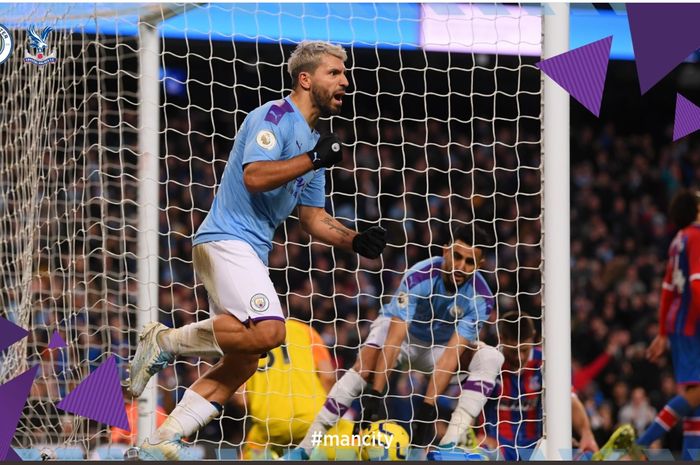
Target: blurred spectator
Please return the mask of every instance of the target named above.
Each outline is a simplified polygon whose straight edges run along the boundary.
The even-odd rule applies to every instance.
[[[635,387],[632,392],[630,401],[620,410],[619,417],[619,423],[629,423],[633,425],[638,434],[641,434],[650,423],[654,420],[656,413],[656,409],[650,405],[648,398],[644,389],[640,387]]]

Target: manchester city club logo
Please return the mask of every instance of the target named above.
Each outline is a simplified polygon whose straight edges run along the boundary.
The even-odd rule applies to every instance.
[[[405,308],[408,306],[409,302],[409,297],[407,293],[402,291],[398,294],[397,299],[398,306],[401,308]]]
[[[14,47],[14,43],[12,34],[10,32],[4,25],[0,24],[0,64],[4,63],[11,55]]]
[[[251,297],[250,304],[251,310],[258,313],[262,313],[266,311],[269,307],[269,299],[265,295],[261,293],[257,293]]]
[[[53,29],[47,26],[39,33],[33,26],[28,28],[27,32],[28,36],[28,46],[25,52],[24,62],[41,66],[50,63],[54,63],[57,61],[56,56],[56,51],[54,50],[47,52],[48,46],[48,37]]]
[[[465,313],[464,309],[456,304],[453,304],[449,309],[450,314],[457,319],[461,318]]]

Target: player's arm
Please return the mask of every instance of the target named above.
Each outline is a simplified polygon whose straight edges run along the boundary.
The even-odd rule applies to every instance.
[[[659,308],[659,328],[658,333],[646,351],[646,355],[649,360],[653,362],[659,359],[666,351],[668,344],[666,325],[667,314],[672,302],[674,294],[674,289],[672,281],[674,265],[673,258],[669,255],[669,259],[667,263],[665,275],[663,280]]]
[[[409,323],[396,317],[392,317],[387,336],[383,347],[377,362],[376,372],[373,380],[372,389],[377,392],[382,392],[386,387],[389,375],[388,370],[393,368],[398,357],[401,346],[408,332],[408,327]]]
[[[248,191],[252,193],[266,192],[277,188],[313,169],[318,169],[332,166],[342,160],[342,147],[337,136],[331,133],[320,137],[315,147],[309,152],[284,160],[277,159],[281,153],[281,144],[275,140],[280,137],[279,129],[270,127],[271,130],[263,130],[259,132],[255,142],[250,142],[246,148],[244,158],[243,181]],[[261,137],[272,138],[273,143],[264,143],[259,140]]]
[[[599,449],[593,434],[588,416],[584,406],[576,394],[572,393],[571,397],[572,401],[572,425],[574,430],[579,436],[579,449],[582,451],[586,451],[597,452]]]
[[[448,385],[451,378],[457,371],[459,366],[459,361],[466,348],[469,343],[468,339],[455,332],[446,345],[442,354],[435,364],[433,373],[430,378],[423,403],[418,408],[415,419],[413,444],[417,446],[426,446],[433,442],[434,431],[434,424],[437,418],[436,402],[439,395],[442,394]]]
[[[257,161],[244,165],[243,178],[246,189],[251,193],[256,193],[269,191],[275,189],[304,174],[312,169],[313,165],[310,159],[306,154],[303,154],[286,160],[266,161]]]
[[[389,375],[388,370],[394,367],[399,354],[400,348],[407,334],[409,323],[396,317],[392,317],[388,332],[382,349],[378,357],[372,385],[364,401],[363,418],[365,422],[378,420],[380,413],[380,402],[387,384]]]
[[[446,345],[443,353],[435,365],[433,374],[431,376],[425,396],[425,402],[434,405],[437,397],[442,394],[449,384],[451,378],[456,374],[458,367],[460,358],[467,347],[471,345],[469,339],[463,337],[455,332]]]
[[[365,257],[374,259],[380,255],[386,245],[386,231],[378,226],[374,226],[360,233],[354,231],[346,227],[326,212],[325,208],[299,204],[298,209],[299,217],[302,228],[315,239],[332,246],[355,252]]]

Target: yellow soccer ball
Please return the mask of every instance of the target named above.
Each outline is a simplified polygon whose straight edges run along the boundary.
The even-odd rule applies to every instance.
[[[369,428],[363,431],[362,446],[362,460],[381,461],[399,461],[406,460],[410,441],[410,437],[406,430],[396,423],[389,421],[377,421],[370,424]]]

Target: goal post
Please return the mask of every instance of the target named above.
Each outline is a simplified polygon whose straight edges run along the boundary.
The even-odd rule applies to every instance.
[[[138,302],[136,312],[137,330],[141,330],[148,323],[159,319],[158,295],[159,279],[160,159],[160,92],[159,71],[161,63],[160,38],[157,27],[158,23],[152,20],[141,20],[139,24],[139,101],[139,155],[138,172],[139,185],[138,196],[138,287]],[[156,379],[152,379],[138,401],[138,444],[142,443],[156,426],[157,389]]]
[[[572,449],[571,398],[571,298],[570,286],[571,266],[570,252],[569,137],[569,95],[564,89],[543,74],[543,132],[542,155],[543,162],[544,242],[543,252],[544,262],[544,332],[544,405],[546,448],[546,458],[550,460],[572,460],[571,454],[566,452]],[[569,51],[569,5],[565,3],[551,3],[552,13],[543,15],[543,60]]]
[[[0,68],[0,229],[12,239],[0,243],[3,310],[31,333],[24,346],[7,353],[3,367],[42,365],[13,444],[17,448],[70,446],[84,451],[85,457],[102,458],[100,448],[138,444],[155,428],[157,408],[170,412],[186,388],[212,365],[213,359],[181,358],[155,378],[138,401],[138,436],[132,437],[102,424],[60,411],[55,405],[110,355],[116,355],[123,383],[139,329],[152,320],[176,327],[208,318],[206,294],[192,271],[191,241],[216,192],[236,134],[246,114],[263,103],[286,96],[291,89],[285,63],[296,42],[309,39],[329,40],[347,48],[350,86],[341,115],[320,119],[319,132],[335,131],[348,148],[345,161],[327,172],[327,208],[340,221],[359,230],[378,223],[388,230],[389,244],[381,260],[367,261],[310,240],[293,217],[276,231],[269,274],[291,318],[307,322],[319,333],[341,375],[352,363],[382,302],[391,296],[407,268],[441,250],[454,226],[477,223],[495,236],[497,245],[488,252],[484,273],[497,301],[493,318],[484,324],[484,342],[499,344],[498,321],[510,310],[544,330],[544,420],[520,419],[516,427],[546,426],[548,458],[560,458],[558,450],[571,448],[570,414],[559,408],[570,393],[568,331],[568,232],[568,184],[559,182],[568,172],[568,96],[536,69],[537,59],[566,51],[559,38],[554,49],[549,39],[567,35],[563,27],[549,24],[567,12],[543,16],[539,4],[222,4],[191,5],[0,5],[0,19],[13,33],[17,50]],[[223,449],[240,449],[251,417],[233,404],[193,441],[207,458],[224,457]],[[26,31],[33,23],[54,28],[47,40],[58,61],[40,66],[22,60],[32,52]],[[397,413],[411,412],[411,400],[424,390],[426,381],[402,371],[389,395]],[[68,342],[65,349],[46,348],[55,329]],[[454,406],[460,387],[445,394],[445,405]],[[2,383],[19,373],[1,368]],[[504,399],[518,408],[523,399]],[[396,418],[408,426],[411,418]]]

